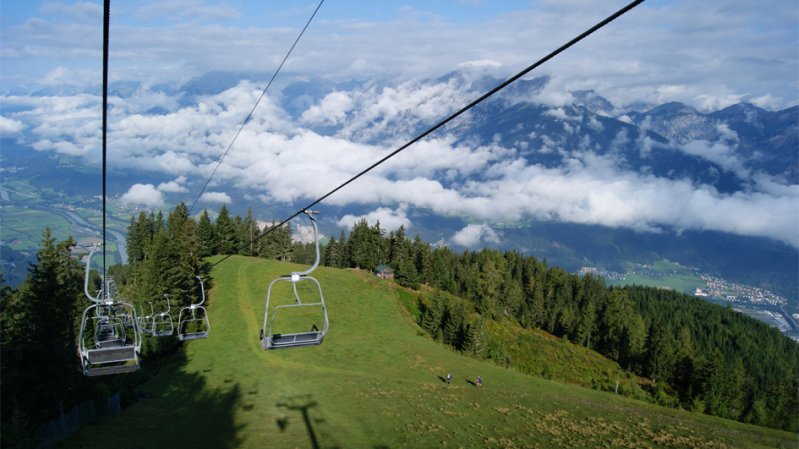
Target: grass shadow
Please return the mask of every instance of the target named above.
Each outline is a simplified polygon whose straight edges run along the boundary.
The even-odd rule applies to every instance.
[[[284,408],[291,412],[299,413],[308,436],[310,443],[312,449],[321,449],[318,433],[315,428],[315,424],[325,423],[321,418],[312,418],[311,412],[318,404],[309,393],[290,397],[287,399],[279,401],[276,405],[280,408]],[[281,431],[285,431],[290,423],[290,419],[287,415],[277,419],[277,424]]]
[[[185,372],[186,358],[184,352],[180,352],[164,360],[160,371],[148,383],[144,392],[136,403],[116,417],[85,427],[63,443],[63,447],[98,448],[128,448],[147,447],[152,449],[180,447],[203,448],[235,448],[241,445],[244,426],[236,423],[234,419],[235,410],[242,408],[243,393],[238,383],[224,383],[218,386],[210,386],[203,372]]]

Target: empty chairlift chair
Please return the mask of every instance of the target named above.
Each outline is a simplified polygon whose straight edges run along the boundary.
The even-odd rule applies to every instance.
[[[318,345],[322,343],[328,331],[329,323],[321,285],[318,281],[310,275],[317,267],[320,261],[320,255],[317,225],[313,216],[318,212],[304,211],[310,220],[313,227],[315,246],[315,262],[311,268],[303,272],[293,272],[289,275],[280,277],[272,281],[268,287],[263,325],[260,334],[261,344],[264,350],[305,346]],[[275,288],[278,283],[291,283],[291,294],[280,296]],[[301,297],[297,286],[307,287],[303,294],[305,302]],[[306,294],[309,290],[314,293]]]
[[[145,315],[143,307],[140,304],[139,307],[140,313],[138,317],[139,328],[141,333],[149,335],[154,335],[154,321],[152,315]]]
[[[85,294],[92,304],[85,309],[82,318],[78,339],[78,351],[84,375],[95,376],[132,372],[139,369],[139,357],[141,341],[138,319],[134,307],[130,304],[116,299],[113,280],[103,274],[103,286],[95,297],[89,293],[90,264],[96,248],[90,252],[87,262],[84,290]]]
[[[158,314],[153,314],[152,318],[153,322],[152,332],[155,337],[164,337],[171,336],[174,331],[174,326],[172,318],[170,314],[171,308],[169,300],[169,295],[165,294],[164,296],[167,302],[167,310]]]
[[[191,340],[204,339],[208,338],[210,331],[210,323],[208,318],[207,311],[202,305],[205,300],[204,285],[199,275],[195,278],[200,282],[201,294],[201,302],[182,308],[179,313],[178,339],[182,341],[187,341]]]

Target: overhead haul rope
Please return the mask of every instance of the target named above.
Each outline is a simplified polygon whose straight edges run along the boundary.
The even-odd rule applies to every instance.
[[[301,31],[278,67],[275,71],[258,99],[236,133],[228,146],[200,192],[189,209],[190,214],[200,198],[205,191],[216,172],[229,152],[245,126],[250,120],[255,110],[265,95],[285,63],[291,54],[318,11],[324,2],[324,0],[321,0]]]
[[[396,155],[440,128],[509,85],[559,54],[645,1],[643,0],[635,0],[611,15],[521,71],[498,85],[489,91],[431,127],[400,147],[317,199],[274,226],[270,228],[247,244],[250,245],[274,231],[293,219],[326,199],[341,189]],[[210,266],[213,267],[228,259],[233,254],[229,254]]]
[[[106,177],[107,155],[107,108],[108,86],[109,46],[110,10],[110,0],[104,0],[104,7],[103,51],[102,119],[102,235],[103,249],[102,253],[103,263],[103,279],[105,279],[106,273]]]

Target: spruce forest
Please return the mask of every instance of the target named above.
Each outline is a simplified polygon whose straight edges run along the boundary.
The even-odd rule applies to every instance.
[[[422,330],[435,340],[465,354],[524,371],[508,350],[507,343],[486,329],[516,326],[539,330],[600,353],[637,378],[643,395],[630,394],[654,403],[797,433],[799,366],[796,343],[762,323],[732,310],[675,292],[642,287],[608,288],[600,277],[574,275],[533,257],[488,249],[460,252],[407,237],[404,227],[390,233],[362,219],[347,233],[329,239],[322,249],[323,265],[344,269],[374,270],[379,264],[392,267],[395,281],[410,293],[408,307]],[[13,447],[30,445],[32,428],[81,398],[98,397],[142,381],[139,375],[113,376],[91,383],[81,375],[74,347],[83,302],[81,266],[71,253],[75,241],[56,242],[46,229],[38,257],[20,288],[2,287],[2,339],[3,417],[3,441]],[[213,221],[206,210],[195,220],[182,203],[167,215],[142,213],[131,219],[128,231],[128,264],[110,268],[122,295],[141,308],[152,302],[156,310],[166,307],[164,294],[172,298],[172,307],[187,306],[200,292],[194,276],[208,274],[207,256],[234,254],[308,264],[313,261],[313,244],[292,242],[291,227],[261,228],[251,214],[232,217],[224,205]],[[175,339],[146,339],[143,357],[156,360],[177,351],[180,345]],[[528,374],[550,377],[546,370],[529,370]],[[599,389],[613,390],[613,385],[595,386]],[[130,393],[122,401],[135,401]]]

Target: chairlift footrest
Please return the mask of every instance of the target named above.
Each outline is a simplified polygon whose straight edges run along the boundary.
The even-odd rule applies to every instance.
[[[88,350],[86,356],[89,364],[99,364],[106,363],[123,362],[136,360],[136,350],[135,346],[120,346],[116,347]]]
[[[137,371],[140,367],[136,364],[123,364],[125,365],[102,366],[86,368],[85,370],[85,374],[90,377],[109,375],[133,372]]]
[[[325,337],[321,332],[313,332],[309,332],[290,334],[279,334],[269,336],[262,341],[262,345],[265,350],[274,349],[294,347],[320,345]]]
[[[181,334],[178,335],[178,339],[182,341],[187,341],[203,339],[207,339],[209,333],[207,332],[197,332],[193,333]]]

